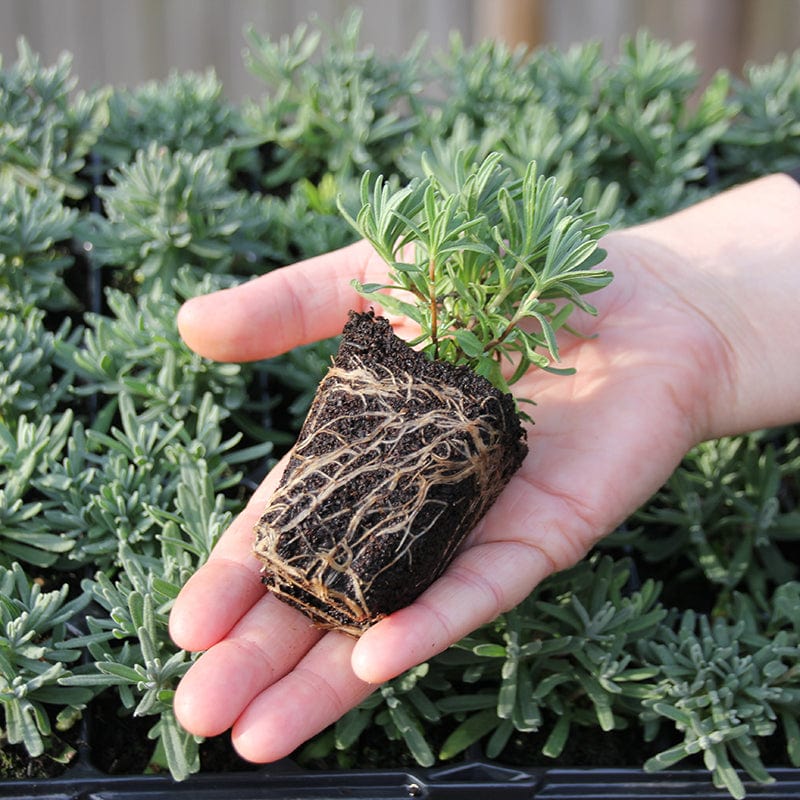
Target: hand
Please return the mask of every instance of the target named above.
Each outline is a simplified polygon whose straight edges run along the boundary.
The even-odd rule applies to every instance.
[[[171,634],[181,648],[207,651],[188,672],[175,694],[175,714],[190,732],[211,737],[231,727],[234,746],[244,758],[263,763],[283,757],[365,698],[378,684],[427,659],[523,599],[546,576],[571,565],[658,489],[693,444],[747,418],[741,391],[722,422],[720,396],[733,399],[738,366],[731,330],[715,325],[715,303],[722,294],[718,277],[700,272],[682,255],[664,245],[670,229],[656,225],[613,234],[604,241],[615,280],[591,299],[601,313],[577,323],[596,339],[565,337],[561,343],[563,365],[577,367],[577,375],[566,377],[531,371],[514,388],[521,395],[535,399],[528,458],[442,577],[411,605],[378,622],[358,640],[336,632],[320,633],[303,615],[267,594],[259,579],[259,563],[252,554],[253,528],[278,480],[283,463],[272,472],[177,599],[171,617]],[[187,302],[179,317],[180,331],[192,349],[214,359],[236,361],[264,358],[340,331],[350,308],[363,309],[364,303],[350,287],[350,278],[382,283],[386,269],[367,245],[361,243],[266,275],[245,285]]]

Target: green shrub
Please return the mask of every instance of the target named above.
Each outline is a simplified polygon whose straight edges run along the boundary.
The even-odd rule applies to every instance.
[[[82,197],[87,189],[87,183],[79,174],[84,167],[86,158],[107,121],[107,110],[104,93],[70,95],[78,80],[71,75],[71,56],[64,54],[53,67],[44,67],[24,39],[18,44],[19,56],[17,62],[0,70],[0,152],[4,153],[0,167],[0,177],[10,177],[17,183],[38,191],[47,188],[74,198]]]
[[[175,321],[180,302],[174,294],[157,291],[141,294],[137,299],[115,288],[106,292],[108,312],[104,314],[87,313],[82,337],[79,341],[61,342],[58,349],[59,363],[78,377],[72,390],[78,395],[86,395],[110,402],[121,395],[132,396],[150,419],[167,412],[177,419],[197,414],[204,395],[209,393],[230,412],[240,409],[247,400],[246,370],[237,364],[215,364],[196,356],[180,339]]]
[[[642,643],[644,660],[658,669],[652,689],[644,700],[645,711],[641,715],[647,737],[654,738],[662,724],[672,725],[683,737],[682,741],[647,761],[644,768],[656,770],[668,767],[692,755],[700,753],[717,786],[727,788],[733,797],[745,797],[744,787],[733,766],[738,765],[755,781],[770,782],[759,752],[757,739],[770,736],[782,723],[792,764],[800,764],[797,742],[800,693],[798,621],[800,617],[800,584],[788,583],[778,590],[771,616],[764,626],[763,617],[748,600],[740,597],[735,617],[713,619],[688,611],[670,627],[664,626],[652,640]]]
[[[642,219],[663,215],[700,199],[706,194],[707,161],[714,146],[727,130],[736,107],[729,99],[729,78],[723,71],[716,74],[694,104],[692,95],[699,90],[699,72],[691,59],[689,45],[674,49],[644,33],[623,43],[620,61],[604,85],[600,98],[598,126],[605,144],[598,156],[598,172],[606,180],[614,180],[623,187],[623,202],[630,207],[629,220]]]
[[[86,247],[97,263],[130,271],[137,287],[145,292],[161,284],[168,289],[182,267],[188,268],[200,278],[206,273],[216,274],[241,271],[243,262],[255,263],[269,251],[259,238],[267,234],[264,200],[258,196],[233,189],[224,150],[203,150],[197,155],[183,151],[172,151],[153,142],[146,150],[139,150],[134,161],[109,172],[111,186],[98,188],[97,193],[103,202],[103,214],[91,214],[82,229]]]
[[[266,94],[261,104],[249,104],[245,109],[245,122],[250,140],[269,147],[269,157],[263,177],[266,186],[278,187],[306,177],[316,183],[327,172],[343,178],[357,176],[367,168],[381,172],[391,171],[418,124],[418,96],[424,85],[419,47],[396,60],[359,46],[360,15],[352,11],[329,41],[322,43],[321,33],[300,25],[294,34],[275,42],[260,35],[251,27],[246,32],[248,47],[244,60],[250,71],[265,84]]]
[[[0,356],[0,422],[12,425],[22,415],[40,415],[52,412],[63,398],[73,377],[67,372],[62,374],[56,365],[56,354],[57,346],[70,341],[68,334],[70,326],[67,319],[55,332],[48,330],[45,324],[45,314],[41,309],[31,308],[22,313],[0,313],[0,341],[4,342]]]
[[[73,234],[78,212],[63,205],[61,191],[43,185],[37,190],[7,177],[0,177],[0,308],[5,312],[25,312],[34,307],[59,309],[74,303],[63,279],[63,273],[73,262],[73,257],[66,245]]]
[[[735,82],[734,95],[739,112],[736,122],[722,138],[720,148],[721,156],[719,169],[727,182],[741,181],[743,177],[755,177],[777,171],[796,168],[800,158],[800,51],[790,55],[780,54],[769,64],[761,65],[749,64],[745,69],[745,80]]]
[[[173,509],[148,507],[147,511],[160,531],[160,548],[147,556],[127,543],[121,544],[118,557],[122,572],[114,582],[102,571],[83,584],[85,596],[91,597],[107,616],[88,615],[88,647],[94,669],[84,674],[64,678],[63,683],[70,686],[116,690],[124,713],[155,719],[147,737],[156,741],[150,763],[167,768],[178,781],[199,769],[199,739],[182,730],[173,715],[172,700],[177,683],[190,665],[193,657],[173,645],[168,632],[168,612],[181,586],[208,556],[213,546],[232,518],[221,495],[215,494],[214,480],[204,459],[196,453],[183,455],[179,463]]]
[[[49,567],[73,547],[73,541],[59,530],[53,530],[43,515],[48,505],[41,497],[40,484],[58,459],[66,444],[73,422],[73,415],[68,410],[55,420],[49,414],[35,421],[30,421],[23,415],[9,425],[0,421],[0,529],[0,565],[12,566],[14,561],[20,561],[39,567]]]
[[[656,562],[690,580],[701,574],[717,612],[729,614],[732,589],[745,589],[753,598],[764,599],[777,586],[796,579],[797,566],[786,549],[787,544],[800,540],[800,513],[796,499],[796,477],[800,472],[800,440],[788,430],[777,436],[767,436],[762,433],[703,442],[691,452],[665,485],[636,516],[647,525],[644,531],[632,536],[618,533],[606,543],[627,543],[640,552],[647,561]]]
[[[30,756],[42,755],[47,747],[65,761],[71,757],[70,749],[59,741],[48,712],[49,707],[58,709],[55,727],[57,731],[66,730],[74,724],[94,693],[90,688],[63,685],[62,681],[71,674],[67,665],[77,663],[82,657],[84,641],[68,632],[67,623],[89,603],[90,595],[83,595],[68,601],[69,586],[65,584],[58,590],[42,592],[39,585],[27,576],[20,565],[15,563],[10,568],[0,567],[0,703],[4,717],[4,735],[10,744],[23,744]]]
[[[210,70],[203,74],[191,73],[173,73],[166,81],[152,81],[133,89],[116,89],[110,93],[108,103],[108,124],[101,133],[92,152],[106,169],[132,161],[137,150],[146,150],[154,143],[171,151],[183,150],[196,155],[205,150],[220,148],[234,139],[240,126],[237,110],[224,100],[222,92],[223,88],[215,73]]]

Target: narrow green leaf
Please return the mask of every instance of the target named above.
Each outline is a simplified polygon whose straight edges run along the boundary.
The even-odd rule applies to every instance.
[[[509,719],[503,719],[492,733],[486,745],[486,754],[488,758],[495,759],[499,757],[507,744],[515,729],[513,722]]]
[[[465,329],[458,329],[453,332],[453,337],[456,341],[463,352],[470,358],[478,358],[483,354],[484,346],[478,338],[472,331]]]
[[[197,744],[191,734],[181,728],[171,711],[166,711],[161,714],[158,726],[158,737],[165,751],[167,764],[174,780],[181,781],[199,770],[199,755]]]
[[[555,758],[559,756],[563,750],[567,742],[571,725],[571,717],[567,714],[563,714],[556,722],[542,749],[542,753],[548,757]]]
[[[485,694],[460,694],[447,696],[440,698],[437,702],[438,708],[443,712],[456,714],[462,712],[467,712],[481,710],[490,709],[495,713],[497,698],[494,692]]]
[[[440,749],[439,758],[445,760],[452,758],[459,754],[481,739],[498,726],[500,722],[495,710],[491,708],[473,715],[469,717],[454,730],[447,738]]]
[[[397,707],[389,708],[390,716],[400,732],[413,757],[422,766],[432,766],[435,761],[434,755],[419,726],[407,711],[401,703]]]

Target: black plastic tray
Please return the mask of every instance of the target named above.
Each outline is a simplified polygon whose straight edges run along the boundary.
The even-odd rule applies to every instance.
[[[478,761],[445,768],[425,770],[307,772],[283,762],[254,772],[199,774],[179,783],[166,776],[108,776],[86,767],[78,767],[57,778],[38,781],[0,781],[0,799],[19,800],[42,798],[49,800],[154,800],[160,798],[196,798],[200,800],[320,800],[332,798],[351,798],[355,800],[404,800],[419,798],[450,800],[610,800],[616,798],[643,800],[683,800],[687,798],[714,800],[731,800],[726,790],[713,788],[706,770],[669,771],[647,774],[638,769],[561,769],[521,770]],[[785,769],[772,771],[776,782],[765,785],[746,781],[747,797],[774,800],[800,799],[800,769]]]

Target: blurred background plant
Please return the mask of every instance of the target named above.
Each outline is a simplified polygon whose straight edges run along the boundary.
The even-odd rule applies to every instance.
[[[496,41],[469,45],[456,37],[432,59],[416,48],[396,57],[359,46],[359,18],[352,15],[330,36],[309,25],[279,42],[250,30],[246,62],[262,86],[262,99],[235,106],[224,99],[214,72],[178,74],[142,86],[77,93],[68,57],[49,68],[22,42],[17,61],[0,69],[0,139],[9,155],[0,166],[0,734],[17,759],[75,760],[79,720],[110,704],[126,721],[145,721],[143,762],[182,779],[203,767],[203,745],[179,729],[170,706],[175,686],[193,658],[170,643],[166,623],[171,603],[275,458],[293,439],[336,342],[309,345],[263,364],[213,364],[191,353],[179,338],[174,318],[182,300],[352,241],[353,233],[335,205],[355,210],[363,168],[378,169],[394,184],[420,173],[422,157],[436,174],[451,175],[456,159],[477,160],[495,150],[521,176],[531,160],[601,221],[616,226],[659,215],[798,158],[800,58],[782,56],[734,81],[721,73],[704,81],[690,51],[643,34],[624,40],[614,61],[595,43],[523,53]],[[701,759],[718,784],[740,798],[745,778],[766,781],[765,753],[800,767],[799,602],[800,438],[795,427],[708,442],[691,451],[665,486],[583,563],[547,581],[523,603],[429,662],[390,682],[295,755],[300,764],[330,766],[430,764],[475,754],[517,763],[575,763],[581,741],[624,741],[623,756],[655,770]]]

